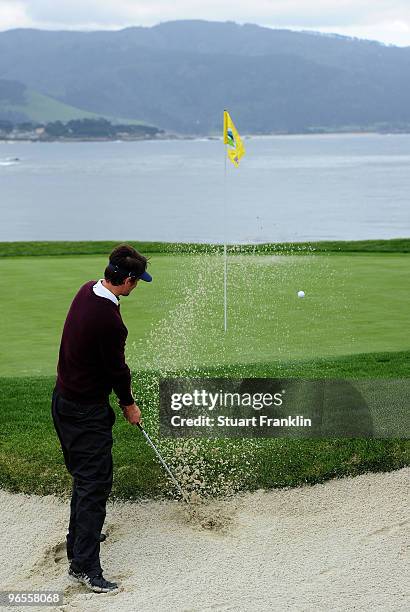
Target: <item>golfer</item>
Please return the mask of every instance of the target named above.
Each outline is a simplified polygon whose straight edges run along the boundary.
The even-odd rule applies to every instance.
[[[113,389],[126,418],[132,426],[141,422],[141,413],[132,396],[130,371],[125,361],[124,349],[128,332],[122,320],[119,301],[121,296],[129,296],[140,280],[149,282],[153,279],[147,271],[147,259],[131,246],[124,244],[115,248],[110,255],[103,279],[96,281],[89,281],[80,288],[71,305],[64,325],[59,354],[56,385],[52,396],[52,417],[61,445],[66,466],[73,479],[70,520],[67,537],[67,555],[69,562],[69,576],[95,592],[109,592],[118,588],[116,583],[107,581],[104,577],[100,562],[100,542],[105,539],[102,529],[106,514],[106,503],[111,490],[113,474],[112,450],[112,427],[115,421],[115,414],[109,402],[109,395]]]

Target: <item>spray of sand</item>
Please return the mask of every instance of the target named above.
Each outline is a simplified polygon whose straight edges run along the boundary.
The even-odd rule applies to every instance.
[[[231,495],[248,485],[260,441],[254,438],[221,440],[193,438],[181,439],[166,439],[158,436],[158,381],[171,375],[183,378],[205,378],[217,369],[222,372],[228,369],[230,378],[244,377],[243,354],[253,351],[255,361],[288,359],[289,346],[292,342],[290,326],[279,315],[281,303],[289,298],[278,289],[291,285],[296,295],[297,279],[304,266],[315,266],[315,283],[332,282],[332,271],[327,258],[315,257],[309,250],[306,257],[288,254],[243,255],[231,249],[229,264],[229,327],[227,335],[223,333],[223,274],[222,255],[211,252],[187,255],[187,264],[183,274],[176,279],[175,292],[180,298],[176,306],[161,320],[157,322],[143,339],[133,345],[129,361],[132,369],[138,373],[135,382],[144,398],[144,424],[180,483],[186,495],[195,494],[204,499]],[[258,319],[268,323],[272,339],[257,337]],[[278,287],[273,301],[266,299],[266,294],[272,295],[271,287]],[[171,497],[176,494],[171,484],[166,491]],[[311,350],[314,356],[313,347],[306,347],[306,358]],[[250,292],[249,279],[253,279]]]

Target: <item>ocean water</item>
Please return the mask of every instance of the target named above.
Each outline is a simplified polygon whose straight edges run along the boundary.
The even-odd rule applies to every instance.
[[[0,143],[0,241],[23,240],[137,240],[223,242],[225,237],[229,243],[410,237],[410,135],[324,135],[249,138],[245,140],[246,154],[238,169],[227,163],[225,172],[225,152],[221,141],[215,140],[78,143]]]

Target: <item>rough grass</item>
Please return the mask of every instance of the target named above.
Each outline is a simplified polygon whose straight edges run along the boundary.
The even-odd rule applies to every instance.
[[[139,372],[135,387],[143,411],[145,427],[158,443],[178,474],[199,466],[208,491],[229,492],[229,486],[221,489],[220,476],[230,474],[232,490],[280,487],[320,482],[336,476],[354,475],[369,471],[387,471],[408,465],[410,456],[410,443],[400,439],[337,439],[309,440],[267,439],[252,441],[213,440],[203,444],[190,440],[187,446],[176,440],[170,442],[157,438],[158,418],[156,407],[149,406],[149,389],[157,378],[156,372]],[[72,483],[63,463],[62,455],[50,415],[51,395],[55,377],[0,378],[2,436],[0,440],[0,486],[12,491],[45,494],[67,494]],[[207,372],[208,376],[239,376],[272,377],[276,376],[333,377],[404,377],[409,375],[409,352],[360,355],[330,360],[249,365],[241,369],[227,368]],[[114,431],[114,495],[125,500],[173,494],[152,451],[139,432],[125,421],[112,398],[117,415]],[[176,453],[185,451],[183,466],[176,459]],[[222,464],[216,457],[224,458]]]

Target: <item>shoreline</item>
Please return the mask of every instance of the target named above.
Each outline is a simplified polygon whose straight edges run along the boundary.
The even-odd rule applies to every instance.
[[[63,138],[14,138],[0,137],[0,144],[31,143],[39,143],[43,144],[58,143],[68,143],[113,142],[122,143],[135,142],[156,141],[160,142],[165,141],[222,141],[222,136],[208,135],[178,135],[171,134],[160,137],[112,138],[103,137]],[[334,131],[326,132],[322,131],[302,132],[281,132],[269,134],[243,134],[243,140],[259,139],[293,138],[308,137],[358,137],[381,136],[406,136],[410,135],[410,130],[402,131],[379,131],[375,130],[363,131]]]

